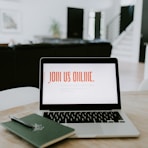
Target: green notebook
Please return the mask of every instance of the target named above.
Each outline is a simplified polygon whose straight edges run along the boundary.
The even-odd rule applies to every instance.
[[[45,147],[53,144],[69,137],[73,135],[74,133],[74,129],[71,128],[58,123],[43,117],[36,114],[33,114],[26,116],[20,119],[24,120],[23,121],[28,123],[31,124],[41,125],[43,128],[35,130],[31,128],[29,128],[21,124],[14,121],[12,121],[1,123],[4,127],[13,133],[19,136],[27,141],[33,145],[37,147]]]

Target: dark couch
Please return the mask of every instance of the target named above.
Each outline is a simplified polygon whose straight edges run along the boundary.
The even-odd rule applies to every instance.
[[[1,90],[14,87],[26,86],[30,86],[39,87],[39,59],[42,57],[110,57],[111,53],[112,45],[108,42],[101,41],[89,42],[76,42],[68,41],[64,41],[56,43],[58,42],[37,44],[21,45],[17,45],[13,47],[12,48],[8,47],[5,49],[0,49],[0,54],[1,58],[0,65],[1,65],[0,90]]]
[[[14,87],[15,79],[14,80],[15,75],[14,70],[15,72],[15,58],[13,49],[9,47],[5,47],[1,46],[3,47],[0,46],[0,90],[6,89],[9,88]]]

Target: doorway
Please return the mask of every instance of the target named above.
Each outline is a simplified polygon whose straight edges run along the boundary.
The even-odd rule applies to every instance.
[[[100,34],[101,20],[101,12],[96,12],[95,15],[95,38],[98,39],[100,38],[101,34]]]
[[[83,12],[84,14],[83,10],[84,11],[83,9],[73,8],[68,7],[68,12],[67,16],[68,14],[67,19],[68,19],[67,22],[67,38],[73,38],[82,39],[83,37]]]

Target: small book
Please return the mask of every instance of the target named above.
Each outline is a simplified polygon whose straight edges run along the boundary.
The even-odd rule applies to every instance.
[[[23,122],[35,126],[34,128],[30,128],[12,120],[13,121],[4,122],[0,124],[13,133],[19,136],[27,141],[36,147],[42,148],[45,147],[49,146],[55,143],[65,139],[73,135],[74,133],[74,129],[63,125],[59,123],[55,122],[51,120],[36,114],[32,114],[19,119],[21,119]]]

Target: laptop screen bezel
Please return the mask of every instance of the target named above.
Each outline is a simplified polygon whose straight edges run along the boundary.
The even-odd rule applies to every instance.
[[[74,110],[108,110],[117,109],[121,109],[120,92],[119,76],[118,67],[118,62],[116,58],[106,58],[92,57],[94,58],[86,57],[60,57],[44,57],[40,59],[40,63],[39,70],[40,68],[39,79],[40,97],[40,110],[46,110],[55,111],[63,110],[61,111]],[[117,104],[81,104],[58,104],[53,105],[49,104],[43,104],[43,68],[44,64],[48,64],[47,63],[51,64],[55,63],[58,64],[71,63],[76,64],[81,63],[100,63],[115,64],[116,75],[117,91]]]

